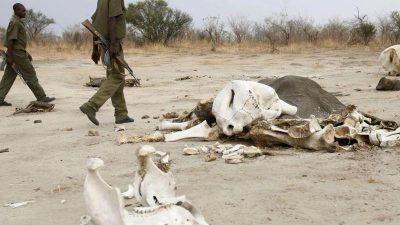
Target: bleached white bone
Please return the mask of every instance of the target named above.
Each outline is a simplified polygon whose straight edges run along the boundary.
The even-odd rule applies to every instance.
[[[379,58],[379,62],[383,69],[390,74],[396,75],[400,73],[400,57],[399,59],[400,53],[400,45],[395,45],[386,49],[380,54]]]
[[[297,107],[288,104],[280,99],[274,89],[266,85],[255,82],[249,81],[234,80],[227,84],[217,96],[214,101],[212,109],[212,112],[216,119],[218,125],[222,130],[225,135],[231,136],[235,134],[240,134],[244,128],[256,120],[261,119],[265,120],[274,119],[282,115],[282,114],[295,115],[297,111]]]
[[[170,130],[173,131],[182,131],[188,129],[191,124],[191,122],[183,122],[181,123],[164,120],[164,121],[161,122],[159,126],[159,130],[162,131]]]
[[[385,147],[391,147],[400,146],[400,128],[399,128],[396,130],[391,132],[384,129],[376,130],[372,131],[370,134],[370,140],[371,144],[378,146]]]
[[[212,128],[208,125],[206,121],[204,121],[204,122],[189,129],[182,131],[169,134],[165,134],[165,141],[168,142],[173,142],[185,139],[194,138],[201,138],[207,140],[212,130]]]
[[[93,222],[97,225],[163,225],[167,224],[174,225],[193,225],[197,224],[204,225],[208,224],[200,212],[189,202],[185,201],[178,204],[169,204],[153,207],[143,207],[135,208],[130,212],[124,209],[124,203],[118,188],[114,188],[108,185],[99,174],[98,169],[104,165],[104,162],[100,159],[90,159],[88,162],[88,172],[84,186],[84,196],[88,212]]]
[[[333,125],[328,125],[323,129],[315,133],[308,137],[302,138],[294,138],[285,133],[278,132],[272,131],[268,129],[256,127],[251,130],[250,134],[253,140],[260,143],[267,142],[287,144],[287,145],[295,147],[299,147],[307,149],[319,151],[320,150],[326,150],[330,151],[335,149],[334,142],[335,131]]]
[[[155,206],[159,205],[160,199],[165,198],[174,198],[175,196],[176,185],[175,180],[173,175],[170,171],[166,172],[160,170],[154,162],[151,154],[157,154],[162,156],[162,159],[165,155],[165,153],[156,151],[155,147],[149,146],[142,146],[138,151],[137,156],[139,164],[138,169],[135,174],[133,185],[135,198],[138,202],[144,206]]]

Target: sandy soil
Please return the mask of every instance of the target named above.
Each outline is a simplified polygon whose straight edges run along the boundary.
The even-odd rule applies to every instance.
[[[364,224],[400,225],[400,152],[396,149],[387,149],[333,154],[300,152],[292,149],[281,149],[276,156],[270,156],[237,165],[227,165],[221,160],[206,164],[200,156],[186,157],[181,154],[184,145],[203,145],[203,142],[192,141],[188,142],[154,144],[159,150],[171,152],[174,162],[173,171],[177,179],[179,193],[187,195],[202,211],[211,224],[296,224],[300,225],[321,224],[353,225]],[[103,67],[94,65],[83,55],[81,59],[69,60],[39,60],[34,62],[42,84],[50,96],[57,96],[55,113],[10,116],[14,111],[14,107],[0,108],[0,149],[9,148],[11,152],[0,154],[0,224],[9,225],[79,225],[79,217],[86,214],[82,193],[83,182],[86,172],[85,166],[87,158],[93,156],[101,157],[107,164],[101,173],[108,182],[123,189],[132,181],[136,164],[134,153],[140,144],[117,146],[115,142],[113,107],[108,101],[98,114],[100,137],[87,137],[88,129],[96,128],[77,110],[96,90],[82,86],[90,76],[100,76],[104,74]],[[135,117],[137,122],[127,126],[129,133],[142,134],[153,132],[159,121],[154,119],[141,120],[142,115],[158,116],[165,112],[190,110],[199,100],[216,94],[228,80],[235,79],[258,80],[267,76],[299,75],[312,78],[329,91],[342,93],[340,100],[347,104],[355,104],[362,110],[384,118],[399,121],[400,92],[376,92],[375,87],[383,73],[377,65],[377,52],[363,50],[321,51],[308,53],[271,55],[258,54],[250,55],[217,54],[189,55],[168,53],[156,54],[128,55],[127,59],[143,80],[143,88],[127,88],[125,92],[131,116]],[[34,98],[29,89],[18,79],[7,99],[17,107],[24,107]],[[2,204],[33,200],[32,204],[14,210]],[[190,80],[178,81],[174,79],[185,76],[193,76]],[[42,120],[42,124],[33,124],[36,119]],[[73,131],[63,131],[71,127]]]

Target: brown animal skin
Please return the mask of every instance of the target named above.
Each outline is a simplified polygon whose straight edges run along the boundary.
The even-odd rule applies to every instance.
[[[296,76],[286,76],[281,78],[275,79],[266,79],[259,81],[259,82],[267,85],[275,89],[280,99],[294,106],[298,107],[298,111],[296,115],[302,118],[309,118],[312,114],[318,118],[326,118],[331,114],[340,112],[346,108],[336,97],[326,91],[318,84],[314,81],[308,78]]]
[[[399,91],[400,89],[400,80],[394,80],[383,77],[379,82],[376,88],[376,90],[381,91]]]

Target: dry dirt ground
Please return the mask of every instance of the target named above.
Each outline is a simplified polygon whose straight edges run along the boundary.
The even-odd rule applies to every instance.
[[[210,224],[260,225],[265,224],[329,225],[400,224],[400,151],[396,149],[380,149],[335,154],[302,152],[292,149],[280,149],[277,155],[254,160],[238,165],[227,165],[222,160],[206,163],[200,156],[188,157],[181,155],[184,145],[202,145],[206,143],[196,141],[154,144],[159,150],[171,152],[174,162],[173,171],[177,179],[179,193],[187,195],[202,211]],[[89,76],[104,76],[104,68],[91,64],[87,54],[72,60],[39,59],[34,62],[41,82],[49,95],[57,97],[55,111],[50,113],[10,116],[14,111],[14,107],[0,108],[0,149],[9,148],[10,152],[0,154],[0,225],[78,225],[80,216],[86,214],[82,193],[87,157],[98,156],[105,160],[106,166],[102,171],[105,180],[123,190],[132,180],[137,163],[133,154],[140,144],[117,146],[115,140],[113,110],[111,103],[107,102],[98,114],[101,126],[96,128],[78,111],[78,107],[94,93],[95,89],[83,87]],[[376,92],[375,87],[383,73],[377,65],[378,52],[366,50],[342,50],[332,51],[322,50],[298,54],[199,54],[195,55],[171,53],[128,55],[127,59],[143,80],[143,88],[127,88],[125,92],[131,116],[136,117],[136,123],[126,126],[129,133],[136,134],[152,133],[159,122],[151,117],[167,112],[190,110],[199,100],[216,94],[229,79],[258,80],[267,76],[296,75],[310,77],[331,92],[341,92],[340,100],[347,104],[355,104],[362,110],[384,118],[399,121],[400,92]],[[26,106],[34,97],[18,78],[7,99],[17,107]],[[3,206],[3,204],[32,200],[32,204],[14,209]],[[87,137],[88,130],[95,128],[101,133],[99,137]],[[191,80],[179,81],[174,79],[191,75]],[[149,115],[151,119],[141,120],[142,115]],[[39,124],[33,124],[38,119],[43,121]]]

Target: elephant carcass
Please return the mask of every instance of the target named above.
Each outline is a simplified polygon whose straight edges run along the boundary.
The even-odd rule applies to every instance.
[[[234,80],[227,84],[223,90],[218,94],[213,103],[212,112],[216,119],[217,124],[221,129],[225,135],[230,136],[242,133],[245,127],[257,120],[268,120],[277,118],[283,114],[291,115],[295,115],[297,111],[296,107],[288,104],[280,99],[274,89],[266,85],[260,83],[249,81]]]
[[[104,163],[101,159],[93,158],[88,160],[88,172],[84,186],[84,197],[88,212],[93,222],[97,225],[163,225],[167,224],[174,225],[208,225],[204,218],[200,213],[190,202],[184,201],[180,201],[173,203],[161,205],[153,207],[141,207],[135,208],[131,211],[124,210],[124,202],[121,196],[120,190],[118,188],[109,186],[100,175],[98,169],[104,166]]]
[[[379,62],[383,69],[391,75],[399,75],[400,73],[400,60],[399,56],[400,52],[400,45],[393,45],[382,52],[379,57]]]
[[[297,107],[297,111],[296,116],[303,118],[310,118],[311,114],[318,118],[325,118],[332,114],[340,112],[346,108],[346,106],[340,102],[337,98],[330,93],[324,90],[319,84],[312,80],[308,78],[297,76],[286,76],[281,78],[275,79],[264,79],[259,82],[274,88],[280,99],[288,103]]]

